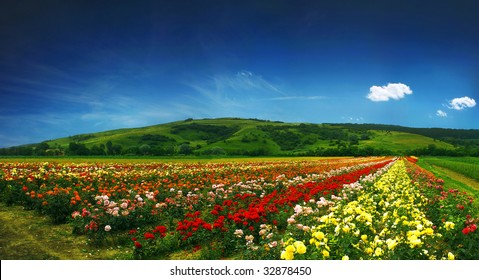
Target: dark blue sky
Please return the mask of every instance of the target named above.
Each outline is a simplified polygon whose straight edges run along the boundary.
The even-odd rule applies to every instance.
[[[478,128],[479,74],[479,1],[386,1],[132,1],[111,0],[65,1],[1,0],[0,8],[0,148],[78,134],[119,128],[144,126],[191,118],[239,117],[311,123],[334,122],[381,123],[418,127]]]

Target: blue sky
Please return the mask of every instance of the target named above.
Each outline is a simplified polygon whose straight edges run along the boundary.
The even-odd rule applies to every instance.
[[[479,76],[479,1],[467,1],[340,1],[112,1],[21,1],[5,0],[0,5],[0,147],[31,143],[78,134],[121,128],[146,126],[191,118],[240,117],[296,122],[324,123],[329,122],[377,123],[419,127],[478,128]]]

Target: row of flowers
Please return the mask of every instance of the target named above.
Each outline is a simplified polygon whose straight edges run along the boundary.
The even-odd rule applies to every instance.
[[[391,158],[345,158],[332,160],[308,160],[192,164],[188,163],[108,164],[0,163],[0,198],[9,204],[19,204],[49,215],[57,222],[71,221],[75,233],[88,235],[93,242],[101,243],[111,239],[130,241],[134,249],[134,258],[169,258],[171,253],[180,251],[191,252],[194,258],[212,259],[225,258],[250,259],[479,259],[477,221],[478,212],[472,197],[456,190],[447,189],[444,182],[416,165],[417,159],[399,160]]]
[[[283,186],[322,180],[330,176],[343,174],[388,159],[387,158],[352,158],[334,159],[214,163],[75,163],[26,162],[20,163],[0,162],[0,199],[8,204],[21,204],[27,209],[34,209],[52,217],[53,221],[59,223],[72,221],[76,233],[87,233],[94,239],[101,241],[105,235],[140,227],[162,223],[171,228],[188,214],[196,211],[209,212],[214,205],[220,205],[231,200],[236,208],[238,201],[249,201],[268,194]],[[247,219],[254,218],[254,212],[244,209],[247,213]],[[245,219],[240,214],[235,219]]]
[[[19,163],[0,162],[0,198],[8,204],[19,204],[28,209],[35,209],[52,217],[56,223],[66,222],[73,211],[80,211],[84,208],[91,208],[99,202],[98,197],[108,197],[107,201],[114,201],[120,204],[126,202],[131,206],[136,205],[140,196],[146,204],[147,196],[152,196],[155,202],[178,206],[186,204],[192,205],[199,195],[204,195],[202,190],[213,187],[213,195],[221,190],[223,185],[229,186],[241,182],[251,182],[241,187],[261,188],[266,184],[274,183],[277,178],[282,176],[288,180],[298,176],[307,177],[311,174],[320,174],[327,171],[356,165],[361,163],[382,160],[381,158],[347,158],[339,160],[322,160],[308,161],[300,160],[291,162],[285,161],[254,162],[210,163],[121,163],[76,163],[27,162]],[[133,208],[126,211],[119,211],[120,215],[130,213]]]
[[[298,211],[295,218],[302,224],[302,230],[298,231],[298,225],[290,226],[285,236],[285,247],[281,254],[281,259],[454,259],[456,255],[444,246],[444,235],[438,233],[437,226],[428,217],[429,200],[421,194],[421,190],[418,183],[413,183],[408,175],[404,160],[399,160],[381,178],[372,184],[362,182],[363,188],[357,187],[357,196],[354,200],[342,199],[331,205],[326,213],[319,211]],[[453,229],[453,222],[446,221],[443,228],[446,232]],[[303,229],[307,226],[308,230]]]
[[[445,184],[444,180],[436,178],[432,173],[418,166],[412,161],[406,163],[407,171],[413,182],[419,187],[421,192],[428,200],[428,204],[425,210],[429,219],[434,223],[434,228],[442,237],[441,246],[453,252],[458,259],[479,259],[479,231],[477,231],[477,225],[479,222],[479,208],[477,203],[471,195],[453,188],[448,188]]]
[[[211,207],[192,213],[187,213],[184,219],[178,221],[176,227],[171,227],[170,235],[165,239],[159,238],[154,241],[143,237],[151,232],[137,232],[133,239],[136,249],[135,253],[138,258],[147,258],[157,256],[166,250],[171,250],[172,240],[177,240],[176,245],[181,248],[187,248],[189,244],[195,251],[200,247],[204,258],[230,257],[250,259],[272,259],[279,258],[283,235],[286,228],[292,221],[288,218],[297,208],[296,203],[308,203],[319,207],[330,205],[336,199],[350,195],[349,191],[353,189],[356,181],[362,178],[370,180],[371,174],[382,168],[386,165],[390,166],[391,158],[378,163],[361,164],[350,168],[327,172],[329,178],[324,175],[314,176],[317,181],[295,179],[291,180],[278,179],[277,184],[272,187],[262,188],[260,193],[249,192],[243,193],[236,193],[233,200],[224,199]],[[347,190],[342,190],[342,186],[348,186]]]

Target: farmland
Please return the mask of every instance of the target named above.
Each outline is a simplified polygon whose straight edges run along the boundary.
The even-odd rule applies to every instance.
[[[468,158],[460,157],[462,158],[446,157],[439,158],[425,158],[424,161],[432,165],[438,166],[449,169],[453,171],[458,172],[476,180],[479,181],[479,170],[477,167],[479,163],[479,158]]]
[[[84,248],[83,252],[98,252],[95,258],[150,259],[478,259],[477,242],[479,238],[476,228],[478,213],[475,196],[438,177],[416,164],[417,158],[371,157],[345,158],[264,158],[232,160],[180,160],[176,161],[130,160],[101,161],[95,160],[4,160],[0,162],[2,212],[7,213],[9,208],[21,219],[19,207],[31,212],[38,232],[45,234],[50,226],[59,229],[56,237],[64,235],[70,244]],[[29,258],[65,258],[65,255],[48,252],[48,254],[32,254]],[[5,258],[23,258],[3,251]],[[78,253],[70,258],[83,259],[87,254]],[[10,218],[8,223],[14,223],[16,219]]]

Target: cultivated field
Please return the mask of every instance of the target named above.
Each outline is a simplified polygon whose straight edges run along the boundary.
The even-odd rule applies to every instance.
[[[12,232],[31,219],[31,229],[38,237],[27,237],[38,244],[30,249],[44,250],[39,244],[53,236],[65,244],[58,247],[58,252],[36,253],[31,251],[27,256],[1,249],[2,259],[85,258],[85,253],[73,250],[80,247],[94,258],[155,259],[415,259],[479,259],[477,222],[479,213],[474,192],[467,192],[467,184],[456,185],[454,179],[437,177],[434,165],[450,169],[472,178],[477,174],[474,159],[448,160],[425,159],[420,166],[429,167],[433,173],[417,165],[417,158],[364,157],[360,158],[303,158],[196,160],[161,161],[126,159],[122,160],[68,159],[57,161],[7,159],[0,162],[0,182],[2,234],[7,238],[1,242],[4,249],[9,247],[8,238],[16,238]],[[75,252],[70,255],[63,252]]]

